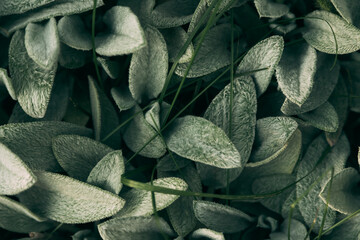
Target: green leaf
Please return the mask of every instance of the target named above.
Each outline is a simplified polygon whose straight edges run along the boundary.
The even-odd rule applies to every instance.
[[[45,231],[53,226],[53,224],[49,222],[44,222],[47,220],[39,216],[32,212],[22,204],[10,198],[4,196],[0,196],[0,227],[9,231],[22,233],[37,232]]]
[[[220,232],[228,233],[232,233],[239,232],[249,227],[254,220],[255,219],[246,214],[241,211],[231,207],[220,204],[207,201],[202,201],[198,200],[193,202],[193,206],[196,218],[207,227],[210,229]]]
[[[91,38],[91,34],[90,32],[86,30],[85,25],[83,21],[80,16],[76,15],[73,15],[69,16],[65,16],[60,19],[58,23],[58,29],[60,40],[67,45],[77,50],[84,50],[82,51],[91,50],[92,48]]]
[[[111,79],[117,79],[119,76],[120,72],[119,63],[115,61],[111,60],[108,58],[97,57],[97,60],[98,62],[106,73]]]
[[[12,84],[12,81],[8,75],[6,69],[0,68],[0,82],[4,84],[9,94],[13,100],[17,100],[16,94],[14,88]]]
[[[308,148],[303,158],[298,167],[297,176],[297,180],[310,173],[307,177],[298,182],[296,186],[296,196],[300,197],[317,178],[330,169],[334,167],[334,173],[336,174],[342,170],[350,153],[350,148],[349,143],[345,135],[343,133],[342,135],[337,143],[325,157],[321,162],[317,163],[325,150],[329,147],[323,134],[321,135],[314,140]],[[326,205],[319,196],[323,185],[325,184],[330,177],[331,173],[330,172],[317,184],[310,191],[299,203],[299,207],[301,214],[304,218],[305,222],[308,226],[311,226],[315,217],[317,216],[317,220],[314,226],[314,232],[318,232],[324,215],[323,214]],[[328,209],[324,225],[324,230],[334,224],[335,218],[335,212],[330,209]]]
[[[36,181],[36,177],[24,162],[15,154],[7,147],[0,142],[0,151],[1,155],[0,162],[0,195],[15,195],[31,187]]]
[[[164,239],[162,234],[173,236],[173,231],[165,220],[161,218],[153,216],[144,217],[138,217],[114,218],[98,225],[98,229],[101,237],[105,240],[127,239],[128,240],[138,240],[142,239],[147,240],[162,240]]]
[[[327,132],[336,132],[339,126],[339,119],[337,113],[335,109],[329,102],[326,102],[314,110],[298,115],[301,119],[305,120],[306,123],[310,124],[315,127]]]
[[[128,87],[126,86],[122,86],[120,87],[113,87],[111,90],[111,94],[114,100],[120,111],[123,111],[128,110],[135,106],[136,104],[136,102],[131,95],[131,94]]]
[[[60,171],[62,170],[57,161],[53,153],[51,146],[52,142],[52,138],[62,134],[75,134],[87,136],[91,136],[93,132],[89,129],[72,124],[63,122],[57,122],[43,122],[17,123],[9,124],[0,126],[0,142],[5,145],[15,154],[21,159],[32,169],[54,171]]]
[[[270,236],[270,240],[298,240],[300,239],[309,240],[309,237],[306,237],[308,232],[305,226],[301,222],[296,220],[297,219],[291,219],[290,226],[290,234],[288,234],[288,231],[289,219],[285,219],[281,225],[279,230],[281,231],[275,232],[274,232],[269,235]],[[287,237],[290,236],[290,239]]]
[[[317,57],[316,50],[307,44],[301,44],[300,46],[296,45],[285,48],[283,55],[276,69],[276,75],[278,82],[280,88],[287,99],[301,107],[301,105],[305,103],[311,92],[313,88],[314,82],[314,78],[317,68],[316,64],[317,62]]]
[[[273,36],[259,42],[253,47],[249,50],[240,63],[236,71],[239,74],[249,72],[260,69],[267,68],[266,70],[256,72],[251,75],[254,79],[258,97],[265,92],[269,84],[274,73],[275,69],[279,62],[284,48],[284,39],[280,36]]]
[[[164,135],[169,149],[179,155],[194,161],[203,163],[208,165],[226,169],[242,167],[241,161],[241,157],[235,146],[227,136],[224,131],[209,121],[203,118],[192,116],[187,116],[176,119]]]
[[[168,57],[166,43],[160,32],[155,28],[148,26],[145,29],[145,33],[147,41],[147,46],[133,53],[131,60],[129,72],[129,88],[133,97],[137,102],[142,103],[157,97],[161,92],[164,86],[168,70]]]
[[[347,220],[345,224],[341,224],[341,225],[333,229],[331,233],[330,234],[326,236],[326,240],[336,240],[340,239],[357,240],[359,239],[360,229],[360,215],[358,214],[352,218]],[[339,217],[339,221],[346,217],[344,214]]]
[[[38,171],[35,172],[35,174],[38,180],[34,186],[28,190],[19,194],[20,200],[31,210],[39,215],[61,223],[76,224],[91,222],[112,216],[124,206],[125,201],[116,195],[109,192],[66,176],[54,173]]]
[[[12,84],[19,103],[25,112],[32,117],[36,118],[40,118],[44,117],[50,97],[57,67],[57,62],[52,64],[49,68],[44,68],[32,60],[27,53],[25,46],[24,39],[26,35],[23,30],[16,32],[12,38],[9,49],[9,66],[12,79]]]
[[[91,108],[95,136],[95,140],[99,141],[105,137],[116,128],[119,124],[119,119],[114,107],[104,92],[100,89],[91,76],[89,76],[89,85]],[[121,137],[119,131],[110,136],[104,143],[116,149],[120,148],[121,142]]]
[[[160,31],[164,38],[166,42],[168,51],[169,59],[170,62],[174,62],[180,50],[187,40],[188,36],[186,32],[183,28],[179,27],[174,28],[160,29]],[[194,52],[194,48],[192,44],[190,44],[184,53],[179,60],[179,63],[185,63],[190,61],[192,56]]]
[[[337,63],[332,69],[333,61],[332,56],[322,53],[318,53],[317,62],[317,71],[314,77],[314,84],[310,94],[305,102],[300,107],[296,104],[287,99],[285,100],[281,109],[282,112],[287,115],[294,115],[299,114],[310,111],[315,109],[327,101],[335,87],[337,83],[339,76],[339,72],[340,68]]]
[[[360,198],[358,189],[358,185],[360,181],[360,176],[357,170],[353,168],[346,168],[334,176],[331,183],[331,179],[328,181],[321,191],[319,196],[324,202],[324,203],[328,202],[330,208],[343,214],[350,214],[358,210],[360,205]],[[332,185],[329,193],[330,183]]]
[[[325,11],[314,11],[306,16],[304,21],[306,29],[303,32],[303,36],[306,41],[313,47],[318,50],[330,54],[345,54],[349,53],[354,52],[360,49],[360,30],[347,22],[339,16],[335,14]],[[336,42],[334,41],[336,36]]]
[[[113,150],[106,145],[102,144],[99,142],[89,138],[75,135],[61,135],[54,138],[52,142],[52,148],[55,156],[61,167],[72,177],[85,182],[89,175],[92,170],[104,156],[113,151]]]
[[[217,232],[209,229],[203,228],[199,228],[190,235],[190,239],[193,240],[199,239],[218,240],[225,240],[223,233]]]
[[[124,160],[121,149],[117,151],[114,151],[109,153],[100,160],[97,164],[91,171],[87,179],[88,183],[99,187],[103,189],[114,193],[119,194],[122,187],[121,179],[121,175],[125,172],[125,167]]]
[[[151,192],[149,191],[135,189],[131,189],[131,190],[124,194],[123,193],[123,197],[126,201],[124,208],[116,214],[116,217],[125,217],[144,216],[153,215],[153,210]],[[161,178],[153,180],[153,185],[156,186],[164,187],[173,189],[183,191],[187,190],[188,186],[185,181],[179,178],[170,177],[168,178]],[[157,212],[166,208],[181,196],[159,193],[154,193],[156,205]]]
[[[103,17],[103,20],[109,30],[109,32],[100,33],[96,36],[95,41],[96,52],[101,55],[106,56],[112,56],[128,54],[132,53],[146,46],[146,42],[142,28],[141,29],[140,23],[136,15],[128,7],[116,6],[108,10]]]
[[[339,14],[349,23],[353,25],[358,28],[360,27],[360,15],[358,10],[360,7],[360,2],[358,1],[344,0],[331,0],[331,2],[336,9]]]
[[[82,67],[88,62],[89,62],[91,54],[90,51],[83,51],[74,49],[70,47],[63,43],[60,43],[60,47],[59,64],[63,67],[69,69],[74,69]]]
[[[130,123],[126,127],[124,131],[123,136],[124,141],[129,148],[135,152],[140,151],[138,155],[144,156],[150,158],[159,158],[163,156],[166,151],[166,147],[162,139],[158,136],[153,139],[149,144],[148,142],[158,133],[146,120],[142,112],[138,113],[142,109],[137,105],[130,110],[124,115],[124,119],[127,119],[135,114],[137,114]],[[148,143],[148,144],[144,149],[143,147]]]
[[[71,0],[57,0],[45,5],[26,12],[22,14],[16,14],[3,18],[0,24],[0,32],[6,36],[10,36],[14,31],[24,28],[29,23],[33,22],[37,22],[54,17],[61,16],[70,15],[85,12],[93,9],[93,0],[79,0],[75,1]],[[97,7],[103,6],[104,4],[102,0],[97,0]]]
[[[50,3],[56,0],[29,0],[25,1],[19,0],[4,0],[0,2],[0,16],[3,16],[15,14],[20,14],[36,8]]]
[[[285,4],[275,2],[277,1],[267,0],[255,0],[254,3],[260,17],[277,18],[279,18],[287,14],[290,10],[288,6]]]
[[[160,106],[158,102],[156,102],[152,104],[150,109],[146,112],[144,116],[146,121],[156,130],[160,129]]]
[[[191,67],[187,77],[190,78],[200,77],[209,74],[226,66],[230,64],[230,53],[229,49],[230,43],[230,36],[231,26],[228,24],[219,24],[214,27],[208,31],[196,56]],[[184,76],[186,70],[188,66],[188,63],[182,63],[177,66],[175,73],[180,76]],[[195,43],[195,48],[200,43]]]

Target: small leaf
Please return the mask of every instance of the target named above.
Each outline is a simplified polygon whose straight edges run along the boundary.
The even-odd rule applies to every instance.
[[[202,223],[207,227],[218,232],[231,233],[239,232],[245,229],[250,226],[254,219],[248,215],[234,208],[220,204],[206,201],[197,200],[193,202],[193,206],[195,214],[198,220]]]
[[[20,14],[36,8],[50,3],[56,0],[40,0],[42,1],[36,0],[29,0],[25,1],[21,0],[4,0],[0,2],[0,16],[3,16],[15,14]]]
[[[209,121],[203,118],[192,116],[186,116],[181,118],[176,119],[164,135],[169,149],[179,155],[183,157],[215,167],[228,169],[229,168],[237,168],[242,167],[241,161],[241,157],[235,146],[226,135],[224,131]]]
[[[111,60],[108,58],[97,57],[97,60],[98,62],[106,73],[111,79],[117,79],[119,76],[120,72],[119,63],[115,61]]]
[[[91,36],[90,32],[87,31],[83,22],[80,16],[76,15],[73,15],[69,16],[65,16],[60,19],[58,23],[58,28],[60,40],[67,45],[77,50],[84,50],[82,51],[90,50],[92,49]]]
[[[92,9],[94,5],[93,0],[79,0],[75,1],[71,0],[62,0],[60,1],[54,1],[50,3],[40,7],[30,10],[23,14],[15,14],[2,19],[0,26],[0,32],[8,37],[14,32],[27,26],[27,24],[33,22],[37,22],[54,17],[61,16],[70,15],[78,13],[85,12]],[[103,6],[104,4],[102,0],[97,0],[97,7]]]
[[[52,142],[52,138],[62,134],[77,134],[87,136],[91,136],[93,132],[89,129],[72,124],[63,122],[57,122],[42,122],[20,123],[8,124],[0,126],[0,142],[8,147],[8,148],[28,165],[30,169],[54,171],[60,171],[62,170],[57,161],[53,153],[51,146]]]
[[[349,53],[354,52],[360,49],[360,30],[347,22],[339,16],[335,14],[325,11],[314,11],[306,16],[304,22],[306,27],[303,33],[304,38],[311,46],[320,51],[330,54],[345,54]],[[336,42],[334,41],[336,36]]]
[[[114,100],[120,111],[123,111],[128,110],[135,106],[136,104],[136,102],[131,95],[131,94],[128,87],[126,86],[122,86],[120,87],[113,87],[111,90],[111,94]]]
[[[209,229],[203,228],[199,228],[190,235],[190,239],[193,240],[201,239],[201,240],[205,239],[212,240],[225,240],[223,233],[217,232]]]
[[[98,229],[101,237],[105,240],[127,239],[128,240],[137,240],[141,239],[146,240],[163,240],[163,234],[173,236],[173,231],[165,220],[161,218],[153,216],[148,217],[128,217],[124,218],[122,217],[118,218],[114,218],[98,225]]]
[[[139,21],[136,15],[128,7],[116,6],[108,10],[103,17],[103,20],[110,32],[106,33],[101,33],[96,36],[95,41],[96,52],[101,55],[106,56],[112,56],[128,54],[132,53],[146,46],[146,42],[145,37]]]
[[[239,74],[253,71],[265,68],[268,68],[252,74],[254,79],[258,97],[265,92],[270,82],[275,69],[279,62],[284,48],[284,39],[280,36],[273,36],[259,42],[253,47],[249,50],[240,63],[236,71]]]
[[[117,217],[125,218],[123,217],[145,216],[152,215],[153,211],[151,192],[149,191],[133,189],[123,195],[124,199],[126,200],[126,204],[122,210],[116,214],[116,218]],[[188,186],[185,181],[179,178],[160,178],[153,181],[153,186],[159,186],[178,190],[183,191],[187,190]],[[159,193],[155,193],[156,208],[158,212],[159,211],[167,207],[180,197],[178,195],[174,195]]]
[[[290,10],[288,6],[284,4],[275,2],[271,0],[255,0],[254,3],[260,17],[277,18],[279,18],[289,13],[289,9]]]
[[[314,82],[314,78],[317,68],[316,64],[317,62],[317,57],[316,50],[307,44],[303,44],[301,45],[291,46],[286,48],[280,61],[276,69],[276,75],[278,82],[279,86],[286,97],[292,102],[296,104],[301,107],[305,102],[309,96],[313,88]]]
[[[35,174],[38,180],[34,186],[28,190],[23,192],[19,196],[20,200],[31,210],[39,215],[61,223],[76,224],[91,222],[112,216],[124,206],[125,202],[124,200],[116,195],[109,192],[66,176],[54,173],[40,171],[36,171]]]
[[[360,176],[357,170],[353,168],[346,168],[334,176],[332,180],[330,178],[329,180],[321,191],[319,195],[324,202],[324,203],[328,202],[330,208],[343,214],[351,214],[359,209],[360,201],[358,189],[358,185],[360,181]],[[331,187],[330,192],[328,191]]]
[[[91,171],[87,179],[88,183],[99,187],[103,189],[114,193],[119,194],[122,187],[121,179],[121,175],[125,172],[124,160],[121,149],[117,151],[114,151],[109,153],[103,157]]]
[[[0,196],[0,216],[1,214],[0,223],[0,227],[13,232],[24,233],[45,231],[53,226],[53,224],[49,222],[45,222],[46,219],[43,218],[30,211],[30,210],[20,203],[9,198],[4,196]]]
[[[166,43],[160,32],[155,28],[147,26],[145,30],[145,34],[147,41],[147,46],[133,53],[131,60],[129,72],[129,88],[133,97],[137,102],[142,103],[157,97],[161,92],[164,86],[168,69],[168,57]]]
[[[113,105],[107,97],[105,93],[101,90],[95,82],[93,78],[89,76],[89,89],[90,93],[91,109],[93,121],[95,137],[95,140],[99,141],[105,137],[116,128],[119,124],[119,120],[116,112]],[[119,131],[115,133],[104,142],[105,143],[114,148],[117,149],[121,146],[121,137]]]
[[[9,94],[13,100],[17,100],[16,94],[14,88],[12,84],[12,81],[8,75],[6,69],[0,68],[0,82],[4,84],[5,85],[7,90]]]
[[[360,15],[358,10],[360,7],[360,2],[358,1],[344,0],[331,0],[331,2],[334,6],[339,14],[349,23],[353,25],[358,28],[360,27]]]
[[[72,177],[85,182],[91,171],[102,158],[113,150],[107,146],[89,138],[75,135],[61,135],[54,138],[52,142],[52,148],[55,156],[61,167]]]

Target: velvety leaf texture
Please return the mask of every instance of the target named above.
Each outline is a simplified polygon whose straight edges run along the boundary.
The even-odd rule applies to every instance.
[[[279,18],[287,14],[289,11],[290,10],[288,6],[284,4],[278,3],[274,2],[276,1],[268,0],[254,0],[255,6],[258,12],[260,17],[277,18]]]
[[[179,155],[186,158],[212,166],[225,169],[232,168],[241,167],[241,157],[235,146],[226,135],[224,131],[209,121],[203,118],[192,116],[188,116],[176,119],[164,136],[169,149]]]
[[[334,6],[338,12],[345,20],[353,25],[358,28],[360,27],[360,14],[358,10],[360,7],[360,2],[358,1],[344,0],[331,0],[331,2]]]
[[[114,215],[117,212],[124,206],[125,201],[116,195],[109,192],[63,175],[48,172],[36,171],[35,173],[38,180],[32,188],[24,192],[19,195],[21,201],[31,210],[41,216],[63,223],[75,224],[84,223],[95,221]]]
[[[131,94],[127,86],[123,86],[119,87],[115,87],[111,89],[111,94],[114,100],[120,111],[123,111],[128,110],[135,106],[136,104],[136,102],[131,95]]]
[[[35,8],[45,5],[54,1],[56,0],[29,0],[25,1],[19,0],[5,0],[0,2],[0,16],[3,16],[15,14],[20,14]]]

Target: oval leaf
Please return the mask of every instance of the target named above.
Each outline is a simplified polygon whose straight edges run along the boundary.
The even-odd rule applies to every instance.
[[[38,179],[36,183],[33,187],[19,195],[20,200],[30,209],[39,215],[62,223],[77,224],[96,221],[113,215],[121,209],[124,205],[125,201],[116,195],[109,192],[63,175],[48,172],[36,171],[35,173]]]
[[[289,11],[290,10],[288,6],[284,4],[278,3],[271,0],[255,0],[254,3],[260,17],[277,18],[279,18],[287,14]]]

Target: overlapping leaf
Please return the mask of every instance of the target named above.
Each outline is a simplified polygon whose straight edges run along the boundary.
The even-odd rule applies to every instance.
[[[260,17],[279,18],[287,14],[289,11],[290,10],[288,6],[284,4],[280,3],[274,2],[271,0],[254,0],[255,6],[258,12]]]
[[[353,25],[358,28],[360,27],[360,15],[358,10],[360,7],[360,2],[356,1],[346,0],[331,0],[331,2],[334,6],[338,12],[345,20]]]
[[[40,0],[42,1],[36,0],[30,0],[26,1],[18,0],[15,1],[11,0],[5,0],[0,2],[0,16],[3,16],[15,14],[20,14],[35,8],[45,5],[54,1],[55,0]]]
[[[133,99],[129,90],[128,87],[124,86],[120,86],[122,87],[115,87],[111,89],[111,94],[114,100],[120,111],[123,111],[128,110],[135,106],[136,105],[136,101]]]

